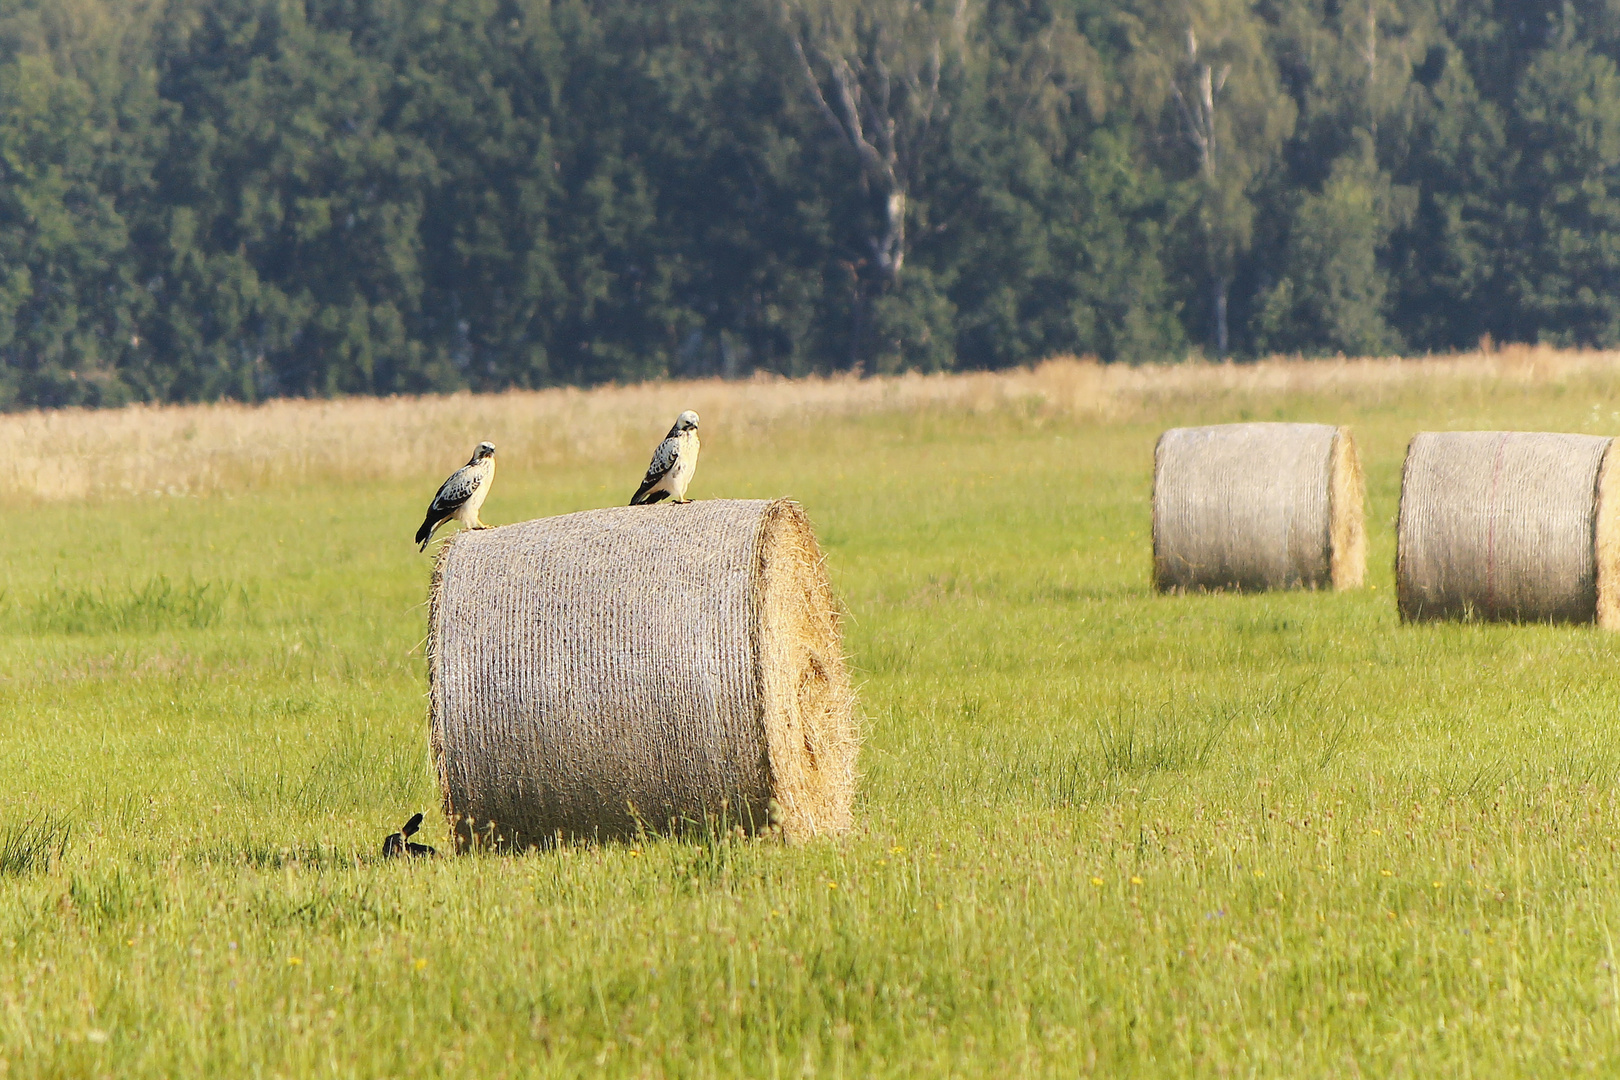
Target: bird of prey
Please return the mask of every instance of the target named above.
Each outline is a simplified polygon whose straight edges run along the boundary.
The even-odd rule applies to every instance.
[[[667,497],[678,504],[688,502],[685,493],[697,466],[700,446],[697,430],[699,420],[698,413],[688,410],[682,412],[655,451],[646,474],[629,505],[653,504]]]
[[[479,529],[487,527],[479,520],[479,511],[487,495],[495,474],[495,447],[490,442],[481,442],[466,465],[454,472],[439,488],[414,539],[423,551],[436,529],[451,519],[459,520],[465,527]]]

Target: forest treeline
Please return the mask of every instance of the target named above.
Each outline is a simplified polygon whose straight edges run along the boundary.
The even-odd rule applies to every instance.
[[[1495,340],[1620,345],[1620,9],[1603,0],[142,0],[0,0],[0,407],[534,386],[680,375],[998,368],[1068,351],[1110,360],[1447,350]]]

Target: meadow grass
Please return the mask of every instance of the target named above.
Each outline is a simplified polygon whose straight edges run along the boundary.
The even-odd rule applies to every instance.
[[[1403,445],[1416,429],[1490,427],[1620,433],[1620,361],[1536,353],[1527,360],[1103,372],[1078,364],[998,377],[811,385],[705,384],[464,401],[489,427],[461,432],[449,403],[400,438],[436,448],[216,469],[226,437],[311,409],[357,447],[382,438],[401,403],[326,403],[256,412],[149,410],[110,416],[98,444],[92,414],[0,418],[0,444],[52,424],[73,429],[73,460],[51,467],[84,481],[54,490],[16,462],[0,498],[13,523],[0,585],[0,1066],[4,1076],[629,1076],[1523,1075],[1620,1069],[1618,636],[1579,627],[1398,624],[1392,604],[1393,523]],[[854,833],[839,842],[658,841],[400,864],[379,859],[382,836],[426,809],[425,840],[447,847],[427,754],[423,607],[430,562],[408,541],[433,486],[484,436],[502,445],[501,470],[483,516],[496,524],[625,501],[674,410],[690,399],[707,409],[696,497],[791,495],[810,512],[843,603],[865,730]],[[1151,449],[1165,425],[1291,418],[1353,425],[1368,469],[1370,586],[1353,592],[1158,597],[1148,589]],[[147,447],[186,483],[92,482],[159,466],[125,460],[141,423]],[[608,416],[619,402],[647,426],[606,436],[570,430],[568,416]]]

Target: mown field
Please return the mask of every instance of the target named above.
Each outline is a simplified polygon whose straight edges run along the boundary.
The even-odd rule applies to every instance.
[[[19,1076],[700,1076],[1539,1075],[1620,1070],[1619,637],[1586,628],[1398,624],[1392,598],[1393,525],[1402,451],[1416,429],[1495,427],[1620,433],[1620,357],[1531,353],[1423,365],[1379,363],[1114,371],[1065,365],[1004,377],[823,384],[704,384],[476,400],[0,418],[0,501],[9,522],[0,593],[0,1075]],[[429,810],[428,840],[446,844],[427,753],[423,604],[431,561],[409,543],[427,497],[480,437],[501,447],[500,472],[483,517],[494,524],[625,501],[669,417],[689,402],[704,411],[705,453],[693,496],[794,496],[815,520],[842,602],[865,730],[854,834],[832,842],[651,842],[405,865],[379,860],[380,840],[414,810]],[[1354,426],[1368,467],[1370,585],[1349,594],[1159,597],[1148,590],[1150,449],[1163,426],[1250,418],[1337,421]]]

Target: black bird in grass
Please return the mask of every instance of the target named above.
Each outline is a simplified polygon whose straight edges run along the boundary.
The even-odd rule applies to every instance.
[[[419,812],[411,817],[398,832],[388,835],[385,839],[383,847],[383,857],[388,858],[412,857],[436,857],[438,853],[432,846],[408,842],[408,838],[418,831],[423,820],[423,814]]]

